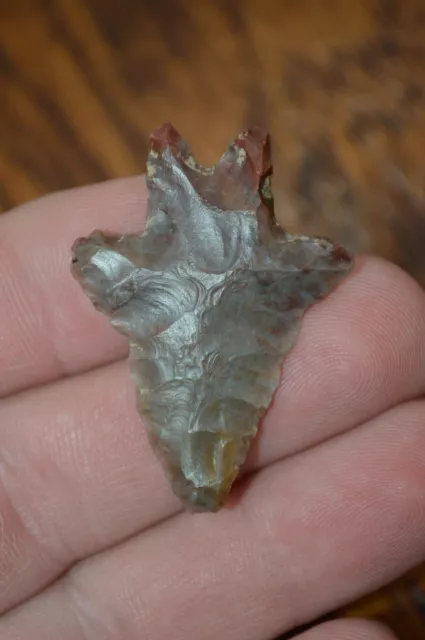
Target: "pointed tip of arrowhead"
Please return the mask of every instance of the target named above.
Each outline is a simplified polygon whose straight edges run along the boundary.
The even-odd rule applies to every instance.
[[[160,126],[151,134],[150,139],[150,148],[159,151],[164,147],[173,145],[178,144],[178,142],[182,140],[182,138],[180,134],[174,126],[171,123],[167,122]]]

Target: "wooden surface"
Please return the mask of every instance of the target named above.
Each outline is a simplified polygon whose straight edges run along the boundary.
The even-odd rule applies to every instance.
[[[143,171],[148,133],[164,120],[171,120],[189,140],[202,162],[213,162],[242,126],[257,123],[267,125],[272,135],[275,164],[275,187],[278,219],[290,229],[330,235],[354,249],[382,254],[401,264],[425,284],[425,162],[425,0],[371,0],[359,3],[342,0],[221,0],[194,2],[187,0],[1,0],[0,11],[0,206],[4,209],[49,191]]]
[[[291,230],[330,235],[358,251],[375,252],[396,261],[425,285],[425,0],[375,0],[352,2],[341,0],[222,0],[195,2],[188,0],[0,0],[0,209],[4,210],[45,193],[114,177],[143,172],[149,131],[168,119],[187,137],[200,161],[211,164],[243,126],[263,124],[271,131],[275,164],[274,186],[279,221]],[[387,620],[403,640],[425,639],[425,579],[420,571],[350,609],[346,615],[360,613]]]

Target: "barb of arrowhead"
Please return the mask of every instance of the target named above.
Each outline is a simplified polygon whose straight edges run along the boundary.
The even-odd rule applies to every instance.
[[[72,272],[97,309],[107,316],[114,327],[129,338],[131,374],[137,386],[138,408],[146,424],[151,444],[162,462],[174,491],[189,509],[215,511],[223,505],[278,384],[283,360],[294,344],[303,311],[332,290],[350,270],[353,258],[342,248],[324,239],[288,235],[275,223],[270,185],[271,168],[267,135],[256,129],[242,134],[229,147],[215,167],[205,168],[197,164],[186,143],[172,126],[166,123],[151,136],[146,178],[149,194],[146,229],[143,234],[116,237],[97,232],[74,243]]]

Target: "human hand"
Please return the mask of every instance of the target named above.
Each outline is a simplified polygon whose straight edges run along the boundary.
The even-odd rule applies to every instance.
[[[400,575],[425,557],[425,400],[425,296],[421,288],[398,268],[378,259],[359,259],[353,272],[336,291],[305,314],[297,344],[285,363],[282,382],[245,469],[250,475],[236,487],[228,507],[216,514],[183,514],[149,445],[135,408],[135,394],[125,361],[126,343],[92,307],[70,274],[70,247],[75,239],[99,228],[116,232],[141,231],[146,194],[142,178],[131,178],[50,196],[0,216],[0,547],[0,640],[181,640],[260,640],[271,637],[346,603]],[[302,636],[303,640],[389,639],[391,634],[369,623],[347,620],[326,624]]]

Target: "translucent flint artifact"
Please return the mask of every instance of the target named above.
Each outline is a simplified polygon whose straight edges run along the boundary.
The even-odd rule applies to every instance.
[[[114,327],[129,338],[131,374],[136,384],[138,409],[144,420],[152,447],[162,462],[174,492],[191,511],[216,511],[223,505],[278,384],[283,360],[294,344],[303,311],[332,290],[350,270],[353,258],[342,248],[324,239],[288,235],[276,224],[272,204],[268,137],[256,129],[242,134],[229,147],[216,166],[208,169],[197,164],[186,143],[172,126],[166,123],[151,136],[146,178],[149,194],[147,222],[144,234],[117,237],[98,232],[74,243],[72,272],[96,308],[108,317]]]

